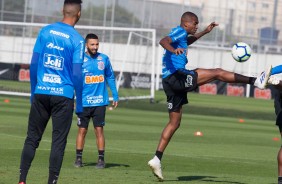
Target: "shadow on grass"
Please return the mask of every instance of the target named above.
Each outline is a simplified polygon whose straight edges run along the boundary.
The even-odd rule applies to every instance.
[[[125,164],[110,163],[106,163],[106,164],[105,168],[118,167],[131,167],[129,165]],[[97,163],[95,162],[96,163],[92,162],[86,163],[88,162],[82,164],[84,165],[82,166],[87,167],[95,167]]]
[[[179,179],[175,181],[189,181],[200,180],[200,181],[209,183],[210,182],[218,183],[233,184],[247,184],[245,183],[240,182],[228,181],[224,181],[220,180],[222,181],[218,180],[218,178],[217,177],[209,176],[180,176],[176,178]],[[166,181],[168,181],[167,179]]]

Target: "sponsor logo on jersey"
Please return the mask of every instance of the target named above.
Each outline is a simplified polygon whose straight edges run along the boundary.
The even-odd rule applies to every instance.
[[[89,59],[85,57],[83,61],[83,62],[87,62],[88,60]]]
[[[105,102],[103,100],[103,96],[101,95],[97,96],[87,96],[86,98],[86,102],[89,104],[99,104]]]
[[[54,83],[59,84],[63,83],[61,81],[61,77],[59,75],[51,74],[47,74],[45,73],[43,77],[43,82]]]
[[[98,63],[97,61],[98,67],[99,70],[104,70],[105,66],[103,61],[99,61]]]
[[[65,49],[62,47],[54,45],[55,44],[50,42],[46,44],[46,47],[50,49],[55,49],[61,51],[62,51]]]
[[[52,30],[50,30],[50,34],[52,34],[63,37],[68,39],[71,37],[69,35],[58,31]]]
[[[64,62],[64,58],[59,56],[54,55],[45,53],[44,56],[44,66],[48,68],[51,68],[57,70],[63,70]]]
[[[59,94],[57,95],[61,94],[64,94],[64,89],[59,87],[60,88],[55,87],[41,86],[37,86],[38,89],[44,91],[48,91],[52,94]]]
[[[85,84],[89,84],[100,83],[104,82],[104,76],[102,75],[94,75],[90,76],[85,76]]]

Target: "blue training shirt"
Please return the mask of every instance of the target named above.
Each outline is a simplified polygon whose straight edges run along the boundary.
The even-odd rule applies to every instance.
[[[110,61],[107,55],[98,52],[94,55],[94,59],[87,54],[85,54],[84,58],[84,62],[82,66],[83,68],[83,79],[84,77],[83,90],[82,99],[83,107],[103,106],[109,104],[109,97],[107,87],[107,83],[112,93],[114,101],[118,101],[118,94],[116,86],[114,72],[111,65]]]
[[[174,27],[171,31],[168,36],[170,37],[172,41],[171,46],[176,49],[179,48],[183,48],[184,50],[185,51],[181,54],[177,55],[165,49],[164,52],[163,59],[162,74],[162,78],[165,78],[174,73],[179,69],[184,69],[186,64],[188,63],[187,56],[187,48],[188,50],[187,38],[188,34],[185,29],[180,26]]]
[[[63,96],[69,98],[74,98],[74,86],[72,77],[73,75],[73,63],[83,63],[84,49],[84,38],[71,26],[67,24],[61,22],[57,22],[43,27],[38,35],[33,51],[36,53],[39,53],[37,75],[37,83],[35,89],[35,94],[43,94],[50,95]]]

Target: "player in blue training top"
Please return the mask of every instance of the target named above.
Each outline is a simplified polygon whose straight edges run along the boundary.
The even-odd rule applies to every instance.
[[[198,86],[217,80],[230,83],[244,83],[258,86],[260,88],[264,88],[271,72],[271,66],[267,71],[262,73],[258,78],[248,77],[235,73],[229,72],[219,68],[213,69],[203,69],[199,68],[194,70],[188,70],[184,68],[188,62],[187,58],[188,46],[204,35],[210,32],[210,31],[219,24],[212,22],[204,31],[197,33],[199,20],[197,16],[191,12],[185,12],[181,18],[180,26],[178,26],[172,29],[169,35],[160,40],[160,44],[165,50],[163,58],[162,80],[163,88],[167,97],[167,101],[169,116],[169,121],[163,131],[154,157],[148,163],[156,177],[162,182],[163,178],[161,167],[161,161],[163,153],[173,135],[180,125],[182,114],[182,105],[187,104],[188,103],[187,92],[195,90]]]
[[[105,124],[105,119],[106,107],[109,103],[109,97],[108,93],[107,86],[108,85],[112,93],[113,99],[112,107],[116,108],[118,104],[118,94],[116,86],[114,73],[108,56],[104,54],[98,52],[99,44],[99,40],[97,35],[93,34],[88,34],[85,39],[86,43],[86,53],[84,57],[83,70],[83,76],[84,80],[83,85],[83,113],[78,115],[78,132],[76,142],[76,159],[74,163],[75,167],[82,167],[82,155],[86,136],[90,119],[92,119],[94,127],[94,131],[96,136],[96,141],[98,152],[98,160],[95,168],[105,168],[104,154],[105,152],[105,141],[103,128]]]
[[[82,74],[82,66],[84,54],[84,39],[73,27],[78,21],[81,15],[81,0],[65,0],[63,8],[63,17],[62,21],[48,25],[42,28],[39,33],[35,44],[31,61],[30,70],[31,96],[31,107],[29,117],[27,135],[24,145],[21,158],[19,184],[25,184],[28,172],[45,129],[51,116],[52,119],[52,139],[50,156],[49,161],[49,175],[48,184],[56,184],[58,180],[68,136],[72,121],[74,105],[74,89],[76,94],[76,113],[81,113],[83,109],[82,106],[82,85],[83,81]]]

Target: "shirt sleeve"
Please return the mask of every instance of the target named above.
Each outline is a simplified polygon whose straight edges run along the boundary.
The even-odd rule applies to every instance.
[[[85,44],[83,40],[81,40],[77,46],[75,48],[73,56],[73,63],[83,63],[84,53],[85,48]]]
[[[115,77],[114,72],[111,65],[109,58],[107,56],[107,62],[105,70],[105,75],[107,83],[112,93],[113,99],[114,101],[118,101],[119,99],[117,90],[116,85]]]
[[[182,37],[186,37],[187,33],[184,31],[180,29],[177,29],[175,30],[170,33],[169,34],[168,36],[170,37],[173,43],[178,41],[182,39],[184,38]]]
[[[36,52],[33,52],[33,53],[30,66],[30,85],[31,89],[30,89],[31,91],[30,102],[32,102],[32,99],[34,95],[35,87],[36,89],[37,80],[37,76],[38,62],[39,56],[40,54]]]
[[[73,63],[73,81],[76,97],[76,113],[81,113],[83,111],[82,100],[83,83],[82,68],[82,63]]]

